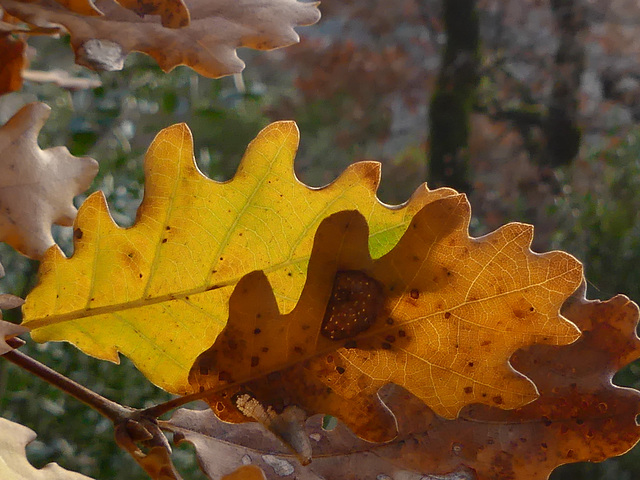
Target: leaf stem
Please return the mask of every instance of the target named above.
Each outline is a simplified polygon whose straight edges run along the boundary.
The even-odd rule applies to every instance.
[[[157,418],[164,414],[169,412],[188,403],[202,399],[208,395],[209,391],[195,393],[181,397],[175,398],[166,402],[155,405],[141,411],[141,415],[148,417]]]
[[[25,354],[16,350],[5,353],[2,357],[29,372],[39,377],[55,387],[69,394],[90,407],[113,422],[118,423],[126,419],[131,417],[134,410],[123,406],[102,396],[95,392],[63,375]]]

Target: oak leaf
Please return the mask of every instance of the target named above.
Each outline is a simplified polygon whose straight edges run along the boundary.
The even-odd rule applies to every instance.
[[[141,18],[134,12],[110,0],[96,0],[95,5],[104,15],[99,17],[78,15],[57,4],[42,0],[27,1],[15,0],[0,0],[0,4],[13,15],[29,23],[41,26],[56,24],[64,26],[69,32],[78,63],[95,69],[118,70],[122,68],[124,59],[130,51],[140,51],[153,57],[164,71],[169,71],[179,65],[187,65],[204,76],[217,77],[239,72],[244,68],[244,63],[237,57],[236,50],[239,46],[265,50],[288,46],[300,40],[293,27],[317,23],[320,15],[315,3],[306,3],[295,0],[184,0],[192,19],[188,25],[178,29],[167,29],[154,17]],[[121,5],[146,5],[150,2],[138,2],[134,0],[122,0]],[[171,3],[158,1],[151,4],[178,6],[179,2]]]
[[[270,465],[289,465],[291,475],[303,480],[362,478],[418,478],[451,474],[453,478],[469,478],[477,480],[546,480],[553,469],[562,464],[583,461],[600,461],[626,452],[639,441],[640,429],[635,420],[640,411],[640,391],[612,386],[611,379],[619,368],[640,357],[640,341],[637,336],[638,306],[620,294],[607,302],[589,301],[575,295],[564,304],[563,313],[583,330],[583,336],[573,344],[566,346],[534,345],[519,351],[513,357],[513,365],[537,383],[541,395],[536,401],[519,409],[508,411],[474,404],[465,408],[457,420],[447,420],[437,415],[417,398],[398,386],[386,385],[379,394],[398,419],[399,437],[388,443],[369,443],[357,437],[341,422],[331,431],[322,429],[322,416],[311,417],[304,426],[313,448],[313,461],[305,467],[274,437],[260,432],[264,430],[257,424],[242,424],[231,428],[208,411],[178,410],[168,422],[178,441],[188,441],[194,445],[202,467],[212,478],[245,464],[253,464],[263,469],[269,478],[280,478]]]
[[[5,33],[0,30],[0,95],[15,91],[20,90],[22,86],[22,72],[26,65],[26,40],[20,37],[14,38],[10,33]]]
[[[134,225],[126,230],[117,226],[110,216],[103,194],[95,193],[82,204],[74,228],[74,255],[67,260],[57,247],[47,251],[40,267],[40,282],[28,296],[24,308],[24,325],[32,329],[32,336],[36,341],[68,340],[89,355],[118,362],[118,350],[130,358],[152,382],[178,395],[193,391],[187,376],[197,356],[212,345],[228,319],[228,301],[237,282],[249,272],[263,269],[273,287],[281,311],[291,311],[301,294],[316,228],[325,216],[346,209],[358,209],[369,217],[369,244],[374,258],[385,254],[402,235],[414,213],[428,203],[454,193],[449,188],[430,191],[423,185],[403,207],[388,207],[375,198],[381,170],[376,162],[360,162],[351,166],[329,186],[318,189],[305,186],[294,176],[293,163],[299,135],[293,122],[278,122],[264,129],[250,145],[232,181],[221,183],[202,176],[194,161],[192,135],[185,125],[176,125],[161,132],[150,147],[145,160],[146,191]]]
[[[211,348],[197,359],[189,378],[196,389],[212,391],[206,399],[223,421],[238,422],[261,418],[245,407],[247,396],[267,411],[280,412],[292,404],[303,408],[308,414],[325,413],[341,418],[360,437],[376,441],[390,440],[396,433],[394,418],[379,401],[377,391],[389,381],[406,387],[441,416],[454,419],[463,406],[476,402],[510,409],[529,403],[538,396],[534,384],[510,367],[509,358],[519,348],[534,343],[567,344],[579,337],[578,329],[559,315],[560,306],[582,281],[581,263],[562,251],[535,255],[530,249],[533,231],[529,225],[511,224],[476,240],[468,236],[470,208],[463,194],[431,202],[416,214],[398,244],[388,253],[375,261],[369,256],[367,222],[359,212],[340,212],[326,219],[317,231],[306,283],[299,301],[292,313],[281,315],[269,282],[262,272],[251,273],[238,283],[230,300],[228,324]]]
[[[99,16],[103,13],[96,7],[94,0],[53,0],[57,3],[61,5],[67,9],[71,12],[76,13],[81,15],[92,16]]]
[[[36,438],[36,434],[28,428],[0,417],[0,477],[4,480],[91,480],[90,478],[80,474],[66,470],[53,462],[40,469],[35,468],[27,461],[25,447]]]
[[[38,259],[54,242],[51,232],[52,223],[68,226],[72,224],[76,214],[76,210],[72,202],[73,198],[88,188],[97,172],[98,166],[96,161],[87,157],[73,157],[65,147],[55,147],[43,150],[37,144],[38,133],[49,116],[50,109],[46,104],[36,102],[23,106],[0,130],[0,240],[9,244],[27,256]]]

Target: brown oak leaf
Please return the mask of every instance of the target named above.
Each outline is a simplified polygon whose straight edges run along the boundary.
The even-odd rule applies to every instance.
[[[534,343],[569,344],[579,336],[576,327],[559,316],[560,306],[582,281],[581,266],[573,257],[557,251],[538,256],[529,250],[533,229],[523,224],[510,224],[480,239],[468,237],[469,206],[463,194],[434,201],[418,212],[398,244],[382,258],[372,261],[367,245],[368,228],[363,216],[353,211],[336,213],[323,221],[316,234],[307,279],[300,301],[290,314],[280,315],[270,284],[262,272],[251,273],[240,281],[231,295],[229,321],[213,346],[198,358],[191,370],[190,381],[195,390],[211,390],[207,398],[212,408],[224,421],[239,422],[260,417],[244,408],[247,399],[254,399],[270,417],[295,404],[309,414],[326,413],[344,420],[360,437],[381,442],[396,436],[396,421],[377,397],[378,388],[390,382],[403,385],[441,415],[454,419],[464,405],[477,402],[508,409],[526,404],[538,397],[534,384],[510,367],[508,359],[518,348]]]
[[[55,147],[43,150],[37,145],[37,135],[50,114],[50,106],[37,102],[26,105],[13,116],[4,126],[0,127],[0,241],[4,241],[29,257],[39,259],[46,249],[55,243],[50,230],[53,223],[66,226],[71,226],[77,212],[72,202],[73,197],[81,193],[89,187],[98,170],[98,163],[89,157],[73,157],[65,147]]]
[[[243,464],[251,464],[261,467],[269,478],[279,478],[272,465],[289,468],[289,473],[301,480],[318,480],[395,478],[420,479],[427,475],[452,475],[441,478],[466,478],[480,480],[547,479],[552,470],[561,464],[584,461],[600,461],[626,452],[639,441],[640,429],[635,420],[640,411],[640,391],[613,386],[610,381],[617,370],[640,356],[640,341],[637,336],[638,307],[625,296],[619,295],[605,302],[586,300],[577,294],[564,304],[563,313],[583,330],[583,337],[569,346],[535,345],[519,351],[513,356],[513,365],[538,384],[540,397],[532,403],[516,410],[507,411],[481,405],[465,407],[457,420],[447,420],[437,415],[415,396],[395,385],[387,385],[380,390],[380,396],[395,414],[399,428],[399,436],[389,443],[376,444],[360,440],[341,422],[331,431],[323,430],[321,415],[309,419],[304,427],[313,447],[313,462],[304,467],[275,437],[261,433],[262,428],[254,424],[237,425],[233,428],[215,418],[211,411],[178,410],[168,423],[177,434],[177,439],[191,442],[195,447],[203,469],[214,478]]]
[[[191,17],[190,25],[177,29],[166,29],[156,16],[143,17],[111,0],[96,0],[95,5],[104,15],[99,17],[78,15],[55,3],[45,0],[37,0],[26,2],[18,0],[1,0],[0,4],[13,15],[29,23],[41,26],[62,25],[69,31],[77,62],[90,68],[106,70],[118,70],[122,68],[124,59],[130,51],[140,51],[153,57],[164,71],[169,71],[179,65],[187,65],[204,76],[217,77],[239,72],[244,68],[244,64],[238,57],[236,51],[237,47],[248,47],[263,50],[268,50],[296,43],[299,39],[293,27],[313,24],[319,20],[320,15],[316,3],[307,3],[294,0],[184,0]],[[123,5],[138,4],[134,1],[122,0]]]

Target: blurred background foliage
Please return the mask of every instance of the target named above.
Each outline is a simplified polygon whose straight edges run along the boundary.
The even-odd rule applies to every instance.
[[[300,45],[268,53],[240,52],[248,66],[243,75],[214,80],[201,77],[183,66],[165,75],[148,56],[130,55],[123,71],[97,74],[74,65],[67,39],[30,39],[30,68],[43,71],[58,67],[78,77],[98,78],[102,85],[94,89],[66,89],[50,84],[26,82],[22,91],[0,96],[0,124],[26,103],[40,99],[54,109],[40,136],[40,146],[66,145],[74,155],[89,155],[100,161],[100,171],[91,190],[106,193],[114,220],[123,227],[131,224],[143,194],[142,158],[147,147],[160,128],[186,121],[194,135],[196,159],[203,173],[216,180],[231,179],[246,146],[269,121],[295,119],[303,136],[295,170],[303,182],[313,186],[326,185],[354,160],[371,159],[383,162],[383,180],[379,194],[383,201],[396,204],[405,201],[428,176],[430,102],[437,87],[447,33],[440,0],[322,2],[323,19],[318,26],[302,29]],[[580,80],[569,99],[576,108],[570,128],[579,134],[579,148],[569,160],[549,164],[548,119],[557,96],[560,48],[566,31],[554,15],[554,2],[527,0],[481,0],[470,2],[479,19],[480,41],[475,98],[466,120],[470,131],[461,156],[469,160],[468,191],[474,211],[472,233],[479,236],[509,221],[525,221],[536,225],[535,250],[563,249],[585,262],[590,297],[606,299],[620,292],[640,301],[640,34],[640,5],[622,0],[566,1],[566,5],[580,8],[577,34],[584,56],[570,67]],[[96,413],[4,361],[0,362],[0,409],[2,416],[33,428],[40,436],[28,449],[30,460],[38,467],[50,461],[99,479],[145,480],[143,471],[113,443],[111,425]],[[29,344],[23,348],[27,353],[111,399],[139,408],[168,399],[169,395],[150,385],[124,357],[119,367],[87,357],[65,343]],[[567,465],[555,471],[552,479],[640,479],[640,448],[630,454],[598,464]],[[37,262],[27,260],[0,243],[0,256],[8,274],[0,282],[1,291],[26,296],[36,279]],[[191,453],[178,448],[176,462],[188,479],[203,478]],[[640,364],[627,367],[615,377],[617,383],[640,388]],[[71,230],[59,228],[54,233],[67,254],[72,254]],[[8,312],[7,318],[19,322],[18,312]]]

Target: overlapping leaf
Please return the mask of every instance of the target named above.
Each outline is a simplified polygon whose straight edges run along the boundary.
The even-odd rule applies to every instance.
[[[260,272],[251,273],[238,284],[231,298],[229,323],[214,345],[198,359],[192,371],[191,383],[202,390],[213,390],[207,400],[223,420],[237,422],[246,418],[237,406],[238,395],[252,395],[265,409],[272,408],[277,412],[290,405],[300,405],[308,414],[323,413],[337,416],[362,437],[380,442],[395,437],[395,421],[378,399],[377,390],[389,381],[404,386],[441,415],[453,419],[464,405],[476,402],[510,409],[533,401],[538,394],[532,383],[512,370],[507,360],[518,348],[534,343],[567,344],[579,337],[576,327],[559,317],[560,306],[582,281],[580,262],[560,251],[541,255],[531,253],[532,227],[521,224],[510,224],[480,239],[468,237],[470,210],[465,196],[452,196],[430,203],[417,213],[400,241],[389,253],[374,261],[369,257],[367,223],[358,212],[340,212],[323,221],[316,236],[307,281],[298,305],[290,314],[281,315],[266,277]]]
[[[179,65],[188,65],[203,76],[216,77],[239,72],[245,67],[235,52],[238,47],[247,47],[265,50],[286,46],[297,42],[299,38],[293,27],[316,23],[320,15],[316,5],[295,0],[185,0],[186,9],[180,0],[156,0],[152,1],[122,0],[117,3],[112,0],[96,0],[94,4],[103,16],[79,15],[60,4],[44,0],[0,0],[0,4],[15,16],[34,25],[45,26],[53,24],[62,25],[69,31],[77,62],[91,68],[111,70],[121,70],[125,56],[132,51],[141,51],[153,57],[164,71],[168,71]],[[139,17],[138,13],[163,13],[161,20],[154,16]],[[189,11],[191,20],[187,27],[188,15]],[[168,29],[164,26],[184,28]]]
[[[76,215],[76,210],[72,202],[73,198],[88,188],[97,172],[98,166],[96,161],[87,157],[73,157],[65,147],[56,147],[43,150],[38,147],[37,140],[38,134],[49,115],[50,109],[47,105],[40,103],[31,103],[22,108],[0,129],[0,240],[9,244],[24,254],[33,258],[40,258],[46,249],[54,244],[51,229],[52,224],[71,225]]]
[[[81,206],[75,226],[75,254],[67,260],[57,248],[48,251],[41,265],[39,285],[29,295],[24,309],[25,321],[37,341],[68,340],[92,356],[117,361],[119,351],[130,357],[152,382],[174,393],[185,393],[192,390],[187,375],[197,356],[212,345],[228,319],[228,301],[237,282],[250,271],[265,270],[281,311],[290,311],[298,299],[304,283],[316,228],[327,215],[346,209],[357,209],[368,217],[370,230],[369,244],[374,258],[383,255],[396,243],[417,211],[426,204],[453,193],[450,189],[431,191],[422,186],[402,208],[383,205],[375,196],[380,174],[377,162],[363,162],[352,165],[332,185],[316,190],[299,183],[293,172],[293,161],[298,141],[297,127],[291,122],[280,122],[267,127],[249,147],[233,180],[223,184],[204,177],[195,165],[191,135],[187,127],[179,124],[160,133],[150,148],[145,161],[146,189],[134,226],[122,230],[111,219],[103,196],[97,192]]]
[[[36,434],[28,428],[0,417],[0,477],[4,480],[91,480],[90,478],[80,474],[66,470],[53,462],[40,469],[35,468],[27,461],[25,447],[36,438]]]
[[[253,464],[262,468],[269,478],[280,478],[272,466],[289,467],[290,474],[301,480],[344,479],[346,471],[359,479],[394,478],[420,479],[425,475],[436,475],[451,472],[476,472],[468,478],[480,480],[524,479],[543,480],[560,464],[583,461],[600,461],[626,452],[639,441],[640,429],[635,420],[640,411],[640,392],[613,386],[610,379],[619,368],[640,357],[640,342],[636,334],[638,307],[622,295],[606,302],[588,301],[576,296],[568,301],[563,312],[584,331],[584,336],[570,346],[535,345],[515,353],[514,365],[537,383],[540,393],[539,399],[523,408],[509,411],[478,405],[466,407],[458,420],[446,420],[436,415],[417,398],[397,386],[389,385],[380,390],[381,397],[398,418],[400,435],[391,443],[377,444],[362,441],[341,423],[332,431],[323,430],[321,417],[317,416],[307,421],[306,430],[313,447],[313,461],[305,468],[273,437],[256,424],[237,425],[233,430],[208,411],[179,410],[169,423],[180,439],[194,443],[203,468],[213,478],[242,464]]]

